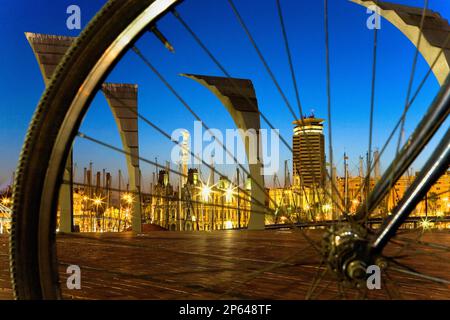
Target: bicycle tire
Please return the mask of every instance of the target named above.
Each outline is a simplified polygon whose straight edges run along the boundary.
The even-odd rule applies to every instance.
[[[168,1],[148,0],[111,0],[101,9],[87,26],[68,51],[58,66],[36,109],[28,129],[17,166],[13,192],[12,221],[10,240],[10,268],[15,299],[61,299],[59,284],[56,252],[55,231],[47,232],[55,229],[56,219],[57,197],[53,196],[52,203],[44,203],[44,181],[48,173],[50,159],[55,147],[56,140],[69,115],[71,104],[84,81],[99,59],[125,29],[146,9]],[[98,90],[92,90],[83,109],[72,122],[72,128],[66,138],[72,142],[90,102]],[[98,89],[114,66],[133,43],[133,38],[110,65],[108,69],[97,84]],[[64,168],[62,161],[56,171],[59,179],[55,182],[60,185]],[[53,215],[42,215],[41,205],[52,207]],[[70,151],[71,143],[58,152],[66,159]],[[171,7],[154,17],[154,21]],[[147,30],[142,29],[135,39]]]

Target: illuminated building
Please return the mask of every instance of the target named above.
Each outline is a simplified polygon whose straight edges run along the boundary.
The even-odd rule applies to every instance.
[[[310,117],[306,117],[301,120],[294,121],[293,148],[293,170],[294,184],[300,185],[301,184],[306,187],[311,187],[315,185],[323,188],[325,180],[325,156],[324,145],[323,124],[324,120],[316,118],[312,115]]]
[[[426,197],[420,202],[416,208],[411,214],[411,216],[448,216],[450,212],[450,171],[447,171],[430,189]],[[375,210],[374,215],[379,216],[385,216],[393,210],[408,188],[413,182],[416,176],[408,174],[401,177],[393,187],[391,191],[379,207]],[[365,198],[364,185],[364,180],[358,177],[348,177],[348,192],[350,201],[349,210],[350,214],[356,212],[361,203]],[[342,195],[344,191],[344,178],[338,178],[338,189]],[[378,179],[376,178],[371,178],[369,184],[372,191]]]
[[[151,185],[150,193],[141,192],[143,213],[142,218],[143,230],[156,230],[147,226],[154,226],[160,230],[183,231],[206,231],[239,228],[247,228],[251,211],[250,200],[251,179],[246,179],[239,188],[224,175],[216,181],[209,179],[203,181],[197,168],[189,168],[186,183],[181,186],[172,186],[168,168],[159,171],[155,183]],[[125,190],[112,189],[110,173],[104,173],[106,182],[102,184],[97,172],[96,184],[74,184],[74,224],[76,232],[114,232],[131,231],[133,210],[139,198],[136,193]],[[265,216],[266,225],[275,224],[304,223],[325,221],[334,219],[333,213],[341,213],[336,204],[331,201],[327,201],[322,189],[309,188],[295,184],[291,185],[286,183],[284,187],[272,187],[266,189],[267,195],[265,203],[272,213]],[[421,218],[415,223],[405,224],[405,228],[420,227],[424,229],[437,228],[450,228],[450,223],[444,221],[437,223],[433,219],[441,217],[446,220],[450,214],[450,170],[432,186],[424,199],[410,215]],[[365,180],[358,176],[336,177],[338,191],[343,196],[345,181],[347,181],[348,203],[348,213],[354,214],[365,200]],[[415,176],[411,173],[401,177],[387,197],[373,213],[371,217],[386,218],[414,180]],[[1,232],[9,232],[10,209],[0,211]],[[372,177],[369,184],[371,191],[374,187],[378,178]],[[4,204],[10,204],[11,198],[5,196],[1,202],[6,209]],[[91,169],[86,173],[89,177]]]
[[[160,175],[165,175],[165,171],[160,171],[158,184],[154,187],[152,199],[149,204],[150,208],[150,216],[151,223],[164,227],[166,229],[176,231],[192,231],[196,230],[201,231],[229,229],[248,226],[250,206],[249,196],[239,192],[238,187],[225,177],[220,177],[219,181],[215,183],[214,181],[204,182],[199,178],[198,169],[192,168],[188,170],[188,177],[186,182],[181,189],[181,195],[177,194],[174,189],[170,184],[165,186],[161,184],[165,179]]]
[[[188,164],[190,156],[189,142],[190,136],[189,132],[185,130],[185,131],[182,132],[181,153],[181,164],[182,164],[181,168],[182,168],[181,172],[183,175],[182,179],[182,184],[186,184],[186,178],[185,178],[188,174]]]
[[[3,200],[1,204],[0,202],[0,234],[7,233],[9,232],[11,225],[11,211],[9,208],[2,204],[3,202]]]

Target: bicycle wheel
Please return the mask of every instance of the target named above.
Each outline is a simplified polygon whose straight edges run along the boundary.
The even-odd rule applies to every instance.
[[[164,36],[151,28],[181,1],[163,0],[114,0],[108,2],[81,34],[64,57],[40,101],[29,128],[18,165],[14,190],[13,215],[11,238],[11,268],[16,297],[22,299],[52,299],[61,298],[56,249],[56,234],[58,203],[58,191],[63,183],[63,170],[76,136],[107,147],[111,145],[78,131],[95,96],[110,73],[130,48],[153,72],[158,73],[142,52],[135,47],[135,43],[145,32],[152,30],[164,41]],[[322,260],[339,255],[339,259],[327,263],[347,280],[351,278],[365,279],[365,273],[351,263],[359,246],[367,242],[373,232],[366,226],[367,214],[362,224],[342,209],[341,215],[337,211],[340,201],[332,184],[335,179],[332,167],[330,173],[318,172],[312,176],[313,182],[330,179],[332,188],[319,192],[331,192],[331,206],[336,212],[334,217],[328,218],[329,223],[334,225],[327,233],[327,239]],[[448,100],[450,85],[447,81],[434,100],[434,124],[430,115],[421,120],[430,128],[427,135],[413,151],[407,147],[397,151],[400,158],[394,161],[392,170],[381,178],[385,188],[392,189],[395,180],[405,172],[411,162],[403,163],[401,158],[416,157],[445,120],[448,113]],[[230,1],[231,7],[249,37],[264,65],[268,69],[267,64],[238,11],[235,5]],[[348,233],[362,241],[355,243],[353,239],[341,246],[334,246],[337,232],[343,239]],[[254,203],[253,213],[257,214],[256,210],[263,207],[262,202],[250,197],[249,203]],[[266,192],[258,179],[252,177],[253,187]],[[187,107],[186,102],[168,85],[170,91]],[[317,288],[318,283],[312,283],[308,299]],[[328,196],[313,195],[320,190],[312,188],[312,199]],[[373,213],[373,207],[366,209],[360,207],[359,212]],[[214,79],[202,78],[209,85],[214,85]],[[330,146],[329,161],[333,163],[332,146]],[[208,201],[209,192],[204,191],[203,200]],[[320,204],[320,212],[327,211],[326,205]],[[203,229],[216,229],[213,222]],[[118,150],[128,156],[134,157],[131,153]],[[175,10],[174,18],[181,19]],[[318,274],[322,273],[323,266],[318,268]],[[305,120],[300,112],[301,124]],[[425,130],[419,126],[418,134]],[[280,204],[276,209],[285,210]],[[246,100],[252,100],[247,97],[237,97]],[[287,102],[291,113],[295,113]],[[154,126],[137,114],[139,118]],[[384,193],[376,198],[386,197]],[[261,118],[268,120],[262,113]],[[282,100],[289,100],[284,95]],[[373,168],[369,161],[368,168]],[[306,145],[312,143],[305,140]],[[137,160],[146,161],[141,157]],[[370,261],[376,260],[371,256]],[[243,189],[241,193],[247,195]],[[185,27],[185,22],[180,20]]]

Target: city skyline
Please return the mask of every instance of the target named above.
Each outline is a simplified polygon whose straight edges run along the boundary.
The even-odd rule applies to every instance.
[[[181,300],[184,306],[173,309],[164,305],[165,318],[191,316],[240,316],[275,315],[276,299],[299,300],[450,299],[450,117],[450,5],[442,0],[321,0],[76,0],[20,1],[1,5],[0,17],[5,26],[2,55],[0,148],[4,151],[0,160],[0,299],[37,300],[83,299],[130,300]],[[208,307],[210,298],[237,301]],[[202,303],[192,308],[190,298]],[[269,300],[261,306],[250,301]]]
[[[366,85],[359,84],[357,90],[350,90],[350,85],[332,83],[333,107],[338,110],[347,103],[349,112],[344,115],[337,113],[333,114],[335,159],[340,159],[345,151],[351,160],[365,154],[368,134],[367,127],[369,104],[370,81],[362,70],[366,69],[368,75],[371,62],[371,31],[361,28],[349,33],[351,26],[343,27],[338,18],[344,15],[353,16],[355,25],[365,21],[367,14],[354,4],[346,3],[343,10],[338,5],[334,15],[331,46],[345,44],[345,32],[357,39],[354,44],[365,60],[348,66],[355,77],[349,77],[353,84],[367,81]],[[220,128],[232,128],[233,124],[215,99],[203,90],[180,78],[178,74],[184,71],[210,69],[212,64],[196,59],[194,66],[187,67],[185,59],[176,57],[182,56],[189,50],[195,51],[199,57],[203,57],[187,39],[174,36],[172,30],[180,31],[174,20],[162,21],[160,28],[181,54],[170,55],[155,37],[147,35],[138,43],[145,48],[150,44],[154,50],[158,65],[167,77],[174,82],[191,103],[200,108],[201,115],[211,124]],[[25,96],[14,97],[5,92],[5,101],[20,107],[3,110],[7,120],[0,133],[0,143],[10,150],[0,161],[0,185],[5,185],[14,169],[28,120],[44,87],[31,50],[24,36],[15,30],[11,37],[19,44],[20,54],[20,68],[26,68],[27,75],[35,84]],[[145,73],[139,72],[137,61],[128,55],[124,59],[128,62],[119,65],[110,77],[125,82],[130,82],[125,70],[131,67],[138,74],[134,81],[139,87],[139,103],[147,115],[151,115],[169,131],[179,127],[187,127],[186,115],[177,101],[170,98],[169,93]],[[247,76],[254,81],[260,109],[270,116],[283,137],[290,138],[292,130],[290,123],[292,119],[282,100],[267,78],[250,47],[245,47],[247,53],[242,62],[234,63],[229,62],[230,57],[222,57],[232,71],[236,66],[242,70],[238,76]],[[320,72],[322,57],[309,57],[316,69],[313,75],[304,58],[312,48],[323,53],[323,45],[304,34],[309,39],[311,48],[302,46],[294,40],[292,46],[296,53],[294,61],[298,70],[300,93],[305,114],[313,109],[318,117],[326,115],[325,105],[324,72]],[[376,87],[380,93],[394,82],[400,87],[407,87],[407,71],[411,62],[406,59],[401,64],[393,49],[384,54],[383,45],[389,46],[408,47],[401,51],[403,55],[412,57],[414,53],[413,45],[387,22],[383,20],[380,43],[379,80]],[[392,126],[389,122],[396,117],[390,117],[386,122],[383,116],[397,104],[397,116],[402,108],[405,93],[399,88],[400,95],[376,98],[374,146],[380,148],[387,134],[383,128]],[[83,127],[89,129],[110,141],[118,143],[118,136],[103,135],[102,129],[111,125],[114,119],[105,112],[105,102],[99,97],[94,100],[92,109],[87,116]],[[162,139],[152,139],[156,134],[140,122],[142,158],[154,159],[156,155],[164,162],[164,156],[169,154],[170,144]],[[279,79],[285,86],[291,104],[295,107],[293,93],[287,75],[287,66],[277,64],[277,58],[285,58],[281,47],[275,53],[264,47],[264,39],[256,32],[257,39],[276,72]],[[76,36],[75,32],[66,30],[55,22],[41,21],[37,13],[25,22],[20,31],[31,31],[54,30],[50,34],[64,34]],[[108,163],[108,152],[101,153],[89,160],[89,152],[74,161],[80,163],[94,162],[103,167],[124,167],[122,161],[118,160]],[[436,81],[431,76],[417,101],[417,109],[424,110],[437,90]],[[342,50],[332,51],[332,78],[338,79],[342,74],[341,65],[352,58],[353,54],[344,55]],[[157,101],[159,105],[169,104],[176,113],[169,120],[164,112],[147,112],[151,101]],[[409,134],[419,118],[419,112],[411,112],[406,124],[405,136]],[[214,42],[213,33],[202,30],[200,22],[192,21],[193,25],[202,32],[207,41]],[[416,83],[426,71],[427,66],[420,57],[416,75]],[[440,11],[444,17],[449,16],[446,8],[430,0],[430,8]],[[86,22],[90,12],[95,12],[99,3],[84,4]],[[280,146],[280,159],[292,159],[291,155],[284,146]],[[291,20],[287,20],[289,32],[295,34],[299,27]],[[265,18],[271,17],[270,6],[264,5],[260,8]],[[386,71],[394,65],[405,70],[394,75]],[[244,42],[244,35],[233,25],[233,34]],[[174,62],[174,66],[166,68],[162,67],[164,60]],[[243,14],[247,15],[249,7],[240,4]],[[244,66],[248,58],[254,61],[249,68]],[[156,94],[154,90],[148,90],[149,85],[165,94]],[[339,172],[343,164],[336,160],[335,164]],[[31,13],[31,8],[27,7],[22,17]],[[389,147],[387,152],[391,157],[395,147]],[[384,167],[390,162],[386,158],[381,160]],[[81,143],[80,150],[91,150]],[[157,146],[159,153],[154,152],[150,146]],[[212,107],[216,117],[207,113]],[[320,14],[321,6],[317,5],[316,11]],[[192,15],[191,11],[186,9],[186,16]],[[221,3],[214,10],[222,10]],[[302,9],[302,4],[296,4],[298,10]],[[28,114],[24,111],[25,107],[30,110]],[[217,74],[217,70],[207,74]],[[346,96],[352,91],[351,98]],[[355,121],[356,115],[361,121]],[[398,77],[403,74],[403,81]],[[92,124],[94,119],[99,124]],[[337,68],[333,70],[334,61]],[[308,82],[314,83],[311,88]],[[12,68],[3,64],[4,68]]]

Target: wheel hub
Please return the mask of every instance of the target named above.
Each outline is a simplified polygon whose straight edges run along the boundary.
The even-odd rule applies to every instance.
[[[347,282],[357,286],[367,278],[366,270],[373,260],[370,256],[368,249],[368,235],[367,230],[358,224],[343,223],[331,227],[325,234],[323,239],[324,255],[324,259],[331,271],[336,274],[341,281]]]

